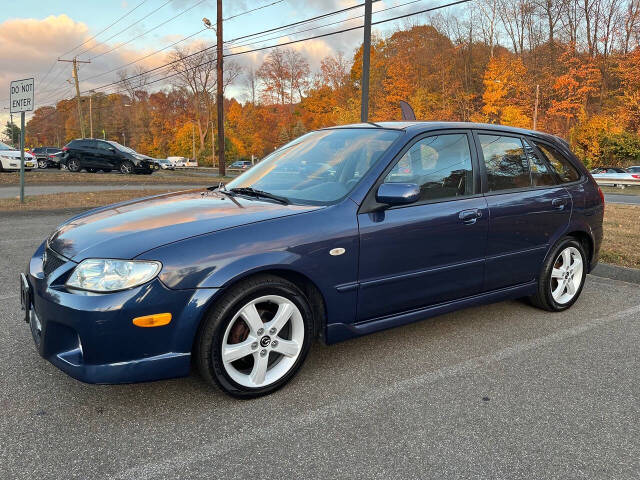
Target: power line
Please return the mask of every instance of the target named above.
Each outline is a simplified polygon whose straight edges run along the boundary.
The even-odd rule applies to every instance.
[[[348,32],[363,28],[363,25],[346,28],[336,31],[312,36],[301,39],[289,41],[272,45],[252,49],[240,52],[226,54],[224,57],[228,57],[237,56],[245,54],[289,45]],[[371,25],[377,25],[416,15],[433,11],[461,4],[467,3],[474,0],[458,0],[440,6],[432,7],[385,19],[374,22]],[[146,85],[153,84],[176,76],[180,73],[176,72],[150,81]],[[197,68],[206,64],[206,61],[191,68],[191,70]],[[120,84],[122,82],[114,82],[103,87]],[[195,53],[200,53],[214,47],[209,47]],[[157,67],[156,69],[164,67]]]
[[[227,53],[224,57],[228,57],[237,56],[263,50],[285,46],[352,31],[363,28],[363,24],[358,26],[350,27],[335,31],[280,43],[238,52]],[[396,16],[373,22],[372,25],[378,25],[404,18],[470,2],[471,0],[458,0],[456,1],[433,7],[427,8],[401,15]],[[267,32],[285,28],[292,25],[297,25],[320,18],[324,18],[333,14],[353,9],[365,5],[361,4],[334,12],[330,12],[316,17],[284,26],[255,33],[237,38],[247,38]],[[176,60],[141,73],[127,77],[123,80],[127,80],[138,77],[159,70],[184,59],[214,48],[214,45],[193,53],[181,59]],[[150,85],[176,76],[180,73],[173,73],[151,80],[145,84]],[[96,87],[91,90],[98,90],[121,84],[122,80]],[[379,13],[383,11],[417,2],[419,0],[414,0],[396,6],[387,8],[375,13]],[[191,68],[194,69],[204,65],[206,61]],[[112,94],[122,90],[116,89]],[[81,93],[86,93],[89,91],[85,91]]]
[[[72,52],[78,48],[86,44],[109,29],[122,20],[132,13],[145,3],[148,0],[142,0],[140,3],[117,19],[109,25],[88,39],[76,46],[58,56],[63,57]]]
[[[136,25],[145,19],[152,15],[171,2],[173,0],[167,0],[167,1],[152,11],[131,24],[104,40],[97,44],[104,44],[108,41],[114,38],[122,33]],[[78,56],[82,55],[91,50],[96,46],[92,46],[76,55]]]
[[[183,10],[176,15],[159,24],[148,30],[132,38],[125,42],[119,44],[111,48],[104,52],[98,54],[90,58],[91,61],[97,58],[110,53],[130,43],[139,38],[144,36],[166,24],[174,20],[185,13],[191,10],[205,1],[206,0],[200,0],[190,7]]]
[[[246,35],[240,36],[226,42],[229,43],[274,31],[280,30],[335,15],[358,8],[363,7],[365,3],[362,3],[334,11],[325,13],[308,19],[295,22],[285,25]],[[207,51],[216,48],[216,45],[213,45],[197,51],[183,57],[159,66],[123,79],[124,81],[145,75],[166,67]],[[111,86],[120,84],[123,80],[119,80],[94,88],[93,90],[105,88]],[[373,0],[376,2],[380,0]]]
[[[225,21],[227,21],[240,16],[251,13],[255,11],[263,9],[283,2],[285,0],[277,0],[273,2],[272,3],[260,6],[240,13],[231,16],[223,19]]]
[[[138,58],[119,67],[88,77],[85,81],[99,77],[119,70],[155,55],[201,33],[208,28],[204,28],[196,32],[166,46],[148,54]],[[238,13],[227,18],[224,20],[229,20],[278,4],[283,2],[285,0],[278,0],[271,3],[245,11]],[[104,55],[124,45],[124,43],[111,50],[91,58],[96,58],[101,55]],[[150,32],[148,31],[126,43],[128,43]],[[153,30],[157,28],[163,24],[153,28]],[[195,7],[201,2],[193,6]]]

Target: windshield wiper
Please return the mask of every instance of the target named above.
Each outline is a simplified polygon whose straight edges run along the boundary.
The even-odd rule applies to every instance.
[[[290,204],[290,202],[287,198],[280,196],[267,192],[260,190],[254,189],[251,187],[238,187],[230,189],[230,192],[252,196],[257,197],[255,198],[261,197],[270,199],[286,205]]]

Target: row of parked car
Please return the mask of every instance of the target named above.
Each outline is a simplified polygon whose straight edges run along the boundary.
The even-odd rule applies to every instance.
[[[113,141],[98,139],[77,139],[70,142],[62,148],[44,146],[25,151],[25,169],[65,168],[72,172],[78,172],[82,170],[89,172],[103,171],[108,172],[115,170],[125,174],[135,173],[150,174],[157,170],[173,170],[177,167],[194,166],[186,157],[170,157],[166,159],[158,159],[141,154],[130,148]],[[0,171],[20,170],[20,151],[9,145],[0,142]]]

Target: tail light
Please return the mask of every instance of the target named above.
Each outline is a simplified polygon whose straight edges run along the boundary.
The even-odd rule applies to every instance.
[[[603,208],[605,205],[605,199],[604,194],[601,188],[599,186],[598,188],[598,192],[600,196],[602,202]]]
[[[632,177],[635,179],[640,179],[640,174],[632,174]]]
[[[66,146],[65,145],[62,149],[62,151],[67,151],[70,149]]]

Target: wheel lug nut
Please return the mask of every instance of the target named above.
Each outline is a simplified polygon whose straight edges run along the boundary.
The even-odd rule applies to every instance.
[[[255,350],[255,348],[256,350],[258,346],[258,342],[253,342],[251,346],[251,348]]]
[[[257,334],[259,335],[262,335],[264,332],[264,328],[260,328],[257,330]]]
[[[271,343],[271,345],[273,348],[277,347],[278,343],[278,341],[277,340],[273,340]]]
[[[269,333],[273,335],[274,334],[276,333],[276,329],[277,328],[274,327],[270,328]]]
[[[264,349],[260,351],[260,356],[264,357],[265,356],[267,355],[267,351],[268,350]]]

